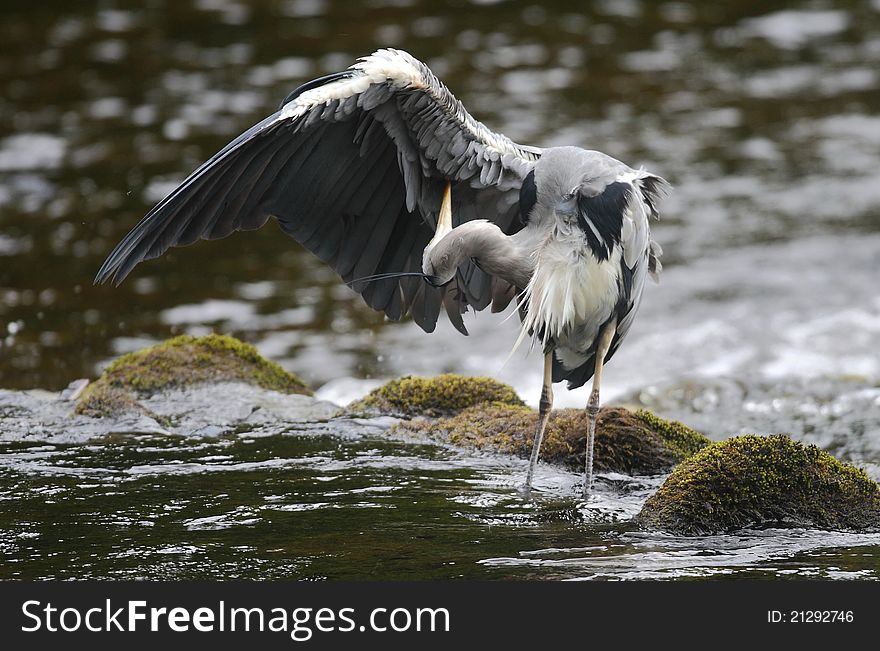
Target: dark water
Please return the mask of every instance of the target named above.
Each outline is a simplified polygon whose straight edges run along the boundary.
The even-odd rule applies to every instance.
[[[465,340],[445,322],[429,337],[409,323],[385,324],[327,270],[272,227],[182,249],[139,267],[120,289],[90,284],[104,256],[148,208],[234,135],[273,110],[290,89],[315,76],[338,70],[380,46],[402,47],[428,62],[479,120],[523,143],[593,147],[666,176],[676,188],[655,231],[666,252],[663,282],[648,288],[637,323],[606,373],[604,393],[696,423],[716,439],[743,431],[784,431],[868,468],[875,478],[880,458],[880,139],[880,4],[879,0],[788,2],[441,2],[382,0],[360,3],[325,0],[31,3],[4,1],[0,23],[0,388],[59,390],[76,377],[94,377],[113,356],[179,333],[227,332],[244,338],[318,388],[320,396],[341,403],[361,395],[376,381],[406,373],[484,372],[510,382],[531,402],[537,400],[540,360],[522,353],[503,364],[516,334],[515,320],[481,313],[467,321],[473,335]],[[353,576],[623,577],[745,575],[878,576],[878,540],[833,534],[764,532],[697,543],[644,535],[627,522],[657,482],[604,491],[596,504],[578,504],[573,478],[547,469],[548,495],[529,502],[516,493],[520,464],[362,438],[275,436],[248,443],[236,437],[216,441],[125,438],[67,445],[6,441],[0,451],[0,547],[6,552],[3,576]],[[582,405],[587,394],[559,389],[558,404]]]
[[[583,579],[810,576],[816,578],[880,578],[878,536],[800,530],[747,532],[734,535],[686,539],[642,532],[628,521],[661,480],[603,476],[596,500],[580,503],[572,476],[543,468],[537,481],[542,491],[527,499],[518,490],[525,463],[487,456],[475,457],[446,449],[367,436],[340,438],[338,430],[330,436],[319,432],[205,441],[138,436],[86,445],[4,445],[0,471],[5,507],[0,507],[0,548],[4,556],[0,578],[311,579],[436,579],[461,578]]]

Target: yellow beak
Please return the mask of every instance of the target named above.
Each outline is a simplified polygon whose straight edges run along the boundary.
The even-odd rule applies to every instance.
[[[435,231],[435,235],[429,243],[428,248],[432,247],[448,234],[452,229],[451,187],[451,182],[447,181],[444,192],[439,214],[437,227]]]

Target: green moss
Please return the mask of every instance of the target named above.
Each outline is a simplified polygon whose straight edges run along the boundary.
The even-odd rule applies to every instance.
[[[603,408],[599,413],[594,451],[594,466],[598,471],[634,474],[654,474],[667,471],[691,453],[687,447],[695,449],[710,444],[707,438],[680,424],[662,420],[646,412],[635,413],[621,408]],[[531,451],[537,420],[537,412],[526,407],[496,403],[471,407],[454,416],[436,421],[412,421],[395,425],[396,430],[465,447],[495,451],[527,458]],[[581,472],[584,466],[588,418],[583,409],[564,409],[551,412],[541,446],[541,459]]]
[[[107,384],[100,385],[96,383],[88,387],[81,397],[74,409],[74,413],[95,418],[109,417],[125,413],[136,412],[152,418],[161,425],[167,427],[171,425],[171,420],[166,417],[157,414],[146,408],[137,401],[130,392],[120,387]]]
[[[279,392],[311,395],[311,391],[299,378],[259,355],[255,347],[229,336],[212,334],[204,337],[180,336],[151,347],[121,356],[107,367],[101,377],[84,391],[76,408],[76,413],[96,416],[112,414],[141,407],[136,400],[137,395],[149,395],[167,387],[191,385],[199,383],[238,380]]]
[[[711,443],[710,439],[701,433],[677,421],[665,420],[646,410],[640,409],[635,413],[636,417],[643,421],[648,429],[657,433],[664,441],[668,447],[674,451],[682,459],[691,456]]]
[[[92,384],[84,391],[77,404],[74,411],[76,414],[99,418],[125,412],[134,411],[145,413],[146,411],[132,396],[127,390],[108,384]]]
[[[155,346],[121,356],[107,367],[99,381],[145,393],[151,393],[166,387],[227,380],[241,380],[268,389],[286,393],[312,394],[301,380],[278,365],[263,358],[253,346],[229,336],[213,334],[198,338],[187,335],[175,337]]]
[[[767,436],[748,435],[731,438],[707,447],[677,467],[659,490],[645,503],[638,520],[646,526],[686,535],[695,535],[729,531],[749,527],[774,526],[792,526],[839,530],[880,530],[880,487],[861,470],[842,462],[813,446],[805,446],[781,435]]]
[[[428,378],[411,376],[393,380],[374,390],[362,399],[351,403],[346,409],[346,413],[387,414],[401,416],[438,416],[451,414],[479,404],[492,402],[522,406],[523,402],[511,387],[488,377],[473,377],[454,374],[446,374]]]

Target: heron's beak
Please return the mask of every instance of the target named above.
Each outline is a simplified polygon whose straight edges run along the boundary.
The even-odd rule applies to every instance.
[[[451,269],[452,273],[445,280],[437,275],[437,264],[445,269],[448,264],[449,252],[442,256],[440,260],[434,260],[433,254],[436,246],[453,230],[452,225],[451,182],[447,181],[441,203],[435,234],[423,251],[422,264],[422,271],[425,279],[431,286],[440,287],[451,281],[454,276],[454,267]]]
[[[451,182],[447,182],[445,187],[440,209],[437,226],[434,236],[428,245],[428,249],[432,248],[452,230],[451,186]]]

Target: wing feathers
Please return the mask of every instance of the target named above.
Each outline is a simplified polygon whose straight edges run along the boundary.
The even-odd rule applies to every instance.
[[[346,70],[307,83],[288,95],[279,111],[241,134],[193,173],[134,227],[107,258],[95,281],[120,281],[141,261],[161,255],[168,248],[262,226],[269,216],[276,216],[282,229],[333,267],[346,281],[377,273],[420,270],[422,250],[431,237],[445,180],[453,180],[459,209],[455,222],[478,218],[494,220],[507,232],[520,226],[514,222],[521,182],[540,155],[540,149],[520,146],[476,121],[425,65],[402,51],[380,50]],[[422,328],[431,332],[443,305],[456,328],[466,333],[461,315],[468,306],[481,310],[495,298],[509,302],[508,290],[498,289],[489,276],[468,262],[447,288],[433,288],[415,277],[355,284],[367,304],[397,319],[408,311]]]

